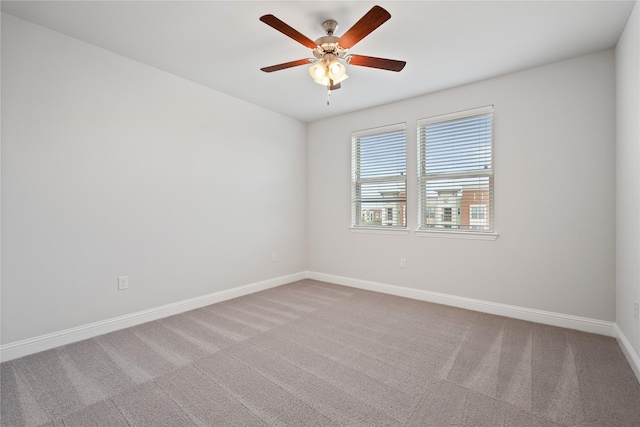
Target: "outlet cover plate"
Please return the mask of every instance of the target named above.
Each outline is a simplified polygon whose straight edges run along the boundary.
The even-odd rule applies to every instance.
[[[118,290],[124,290],[128,289],[129,285],[129,281],[128,276],[122,276],[118,277]]]

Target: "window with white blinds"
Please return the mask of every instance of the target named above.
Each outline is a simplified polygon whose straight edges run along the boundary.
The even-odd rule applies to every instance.
[[[352,136],[352,226],[357,227],[406,228],[406,125],[402,123],[369,130],[354,132]]]
[[[419,185],[418,203],[419,217],[419,229],[424,230],[471,232],[494,232],[493,215],[493,105],[476,109],[424,119],[418,121],[418,163]]]

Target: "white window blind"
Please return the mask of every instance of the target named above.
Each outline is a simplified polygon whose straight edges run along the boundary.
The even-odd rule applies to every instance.
[[[418,136],[419,210],[419,229],[444,231],[448,230],[482,232],[493,232],[493,106],[489,106],[456,113],[424,119],[418,121]]]
[[[402,123],[369,130],[354,132],[352,136],[352,226],[357,227],[377,227],[402,228],[406,227],[406,125]]]

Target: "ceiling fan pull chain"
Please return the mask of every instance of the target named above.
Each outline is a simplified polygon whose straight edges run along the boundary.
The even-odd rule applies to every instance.
[[[331,105],[330,104],[330,100],[331,90],[329,86],[326,88],[328,88],[327,95],[327,106]]]

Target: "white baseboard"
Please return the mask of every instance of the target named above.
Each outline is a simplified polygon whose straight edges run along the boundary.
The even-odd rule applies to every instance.
[[[622,332],[615,323],[580,317],[484,301],[410,288],[339,276],[307,271],[258,282],[134,313],[57,332],[7,344],[0,346],[0,361],[6,361],[129,327],[177,314],[216,303],[307,278],[367,290],[457,307],[545,324],[609,336],[617,338],[623,351],[640,382],[640,359]]]
[[[155,320],[245,295],[307,278],[305,272],[291,274],[205,295],[130,314],[93,323],[7,344],[0,346],[0,361],[6,361],[97,336],[125,328]]]
[[[306,276],[311,279],[367,290],[441,304],[492,314],[577,330],[613,337],[615,336],[615,323],[570,315],[527,308],[479,300],[417,289],[398,286],[308,271]]]
[[[616,323],[615,330],[615,335],[618,342],[622,351],[630,365],[639,382],[640,382],[640,356],[636,353],[628,340]]]

